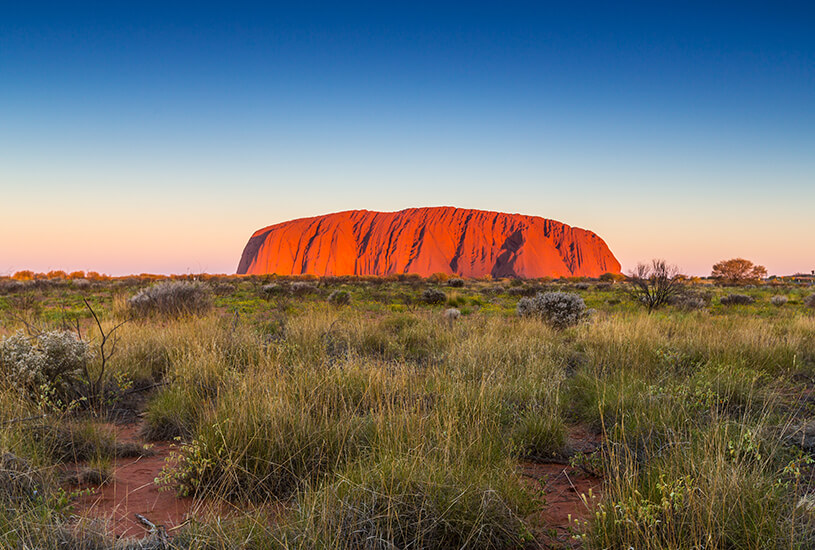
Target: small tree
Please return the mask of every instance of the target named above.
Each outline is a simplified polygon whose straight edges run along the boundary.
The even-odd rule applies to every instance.
[[[654,259],[646,264],[640,263],[634,270],[629,273],[628,280],[630,284],[629,291],[634,300],[646,307],[649,313],[667,304],[682,291],[685,279],[676,266],[668,264],[664,259]]]
[[[757,281],[767,276],[767,269],[763,266],[754,264],[752,261],[741,258],[720,261],[713,266],[712,271],[712,277],[726,284],[741,285]]]

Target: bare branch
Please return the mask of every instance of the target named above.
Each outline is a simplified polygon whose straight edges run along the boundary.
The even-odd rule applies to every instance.
[[[683,288],[685,279],[680,273],[678,267],[668,264],[665,260],[655,259],[647,264],[638,264],[634,270],[629,273],[628,282],[630,283],[629,294],[639,303],[645,306],[649,313],[669,303],[671,299],[678,295]]]

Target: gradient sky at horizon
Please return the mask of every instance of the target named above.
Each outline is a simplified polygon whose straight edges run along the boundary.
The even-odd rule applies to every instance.
[[[94,270],[109,273],[233,273],[246,240],[256,229],[289,219],[348,209],[395,210],[418,206],[446,205],[538,215],[593,230],[604,238],[627,271],[639,261],[661,256],[691,274],[708,274],[714,261],[741,255],[767,266],[772,274],[815,270],[815,8],[805,3],[562,3],[454,3],[386,2],[365,4],[299,3],[295,5],[179,3],[17,3],[0,6],[0,275],[24,269]]]

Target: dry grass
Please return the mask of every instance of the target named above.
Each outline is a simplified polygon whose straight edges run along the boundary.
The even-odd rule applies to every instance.
[[[441,305],[404,305],[397,296],[420,294],[421,281],[336,281],[351,296],[349,308],[326,303],[324,287],[274,303],[258,299],[257,282],[233,282],[234,292],[217,296],[215,310],[199,316],[150,317],[124,326],[109,375],[122,388],[144,388],[145,434],[154,439],[180,438],[184,446],[163,477],[168,487],[207,501],[227,501],[244,511],[226,519],[205,518],[177,532],[173,544],[179,548],[513,548],[536,543],[523,518],[539,501],[521,488],[517,460],[566,459],[568,433],[576,428],[594,430],[603,444],[597,452],[570,457],[580,465],[603,476],[602,492],[586,501],[594,513],[588,522],[571,525],[575,543],[591,548],[699,548],[714,549],[807,548],[813,545],[812,448],[800,434],[815,421],[815,412],[807,398],[815,387],[815,320],[798,298],[779,309],[766,300],[738,308],[668,309],[652,314],[611,302],[616,289],[581,289],[589,306],[601,309],[587,322],[557,330],[513,314],[518,299],[491,283],[466,283],[455,288],[462,315],[454,324],[444,321]],[[0,510],[0,547],[58,548],[69,539],[75,547],[102,548],[106,539],[71,531],[70,498],[54,489],[58,463],[84,456],[100,462],[120,452],[80,409],[42,422],[13,422],[43,414],[37,403],[6,386],[0,393],[0,432],[0,449],[24,460],[44,495],[21,508]],[[106,324],[127,313],[125,295],[103,303]],[[109,407],[124,407],[114,391]],[[9,319],[6,334],[18,327]]]

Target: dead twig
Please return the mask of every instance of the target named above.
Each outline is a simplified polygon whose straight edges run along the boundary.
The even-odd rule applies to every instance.
[[[107,332],[103,328],[100,319],[86,298],[82,298],[86,307],[90,312],[97,326],[101,339],[99,346],[101,364],[98,375],[95,378],[91,376],[87,363],[84,368],[86,377],[88,381],[92,406],[97,409],[101,403],[101,398],[102,384],[109,359],[115,354],[118,339],[114,333],[125,324],[130,321],[130,317],[126,319]],[[106,349],[107,343],[111,344],[110,348]]]

